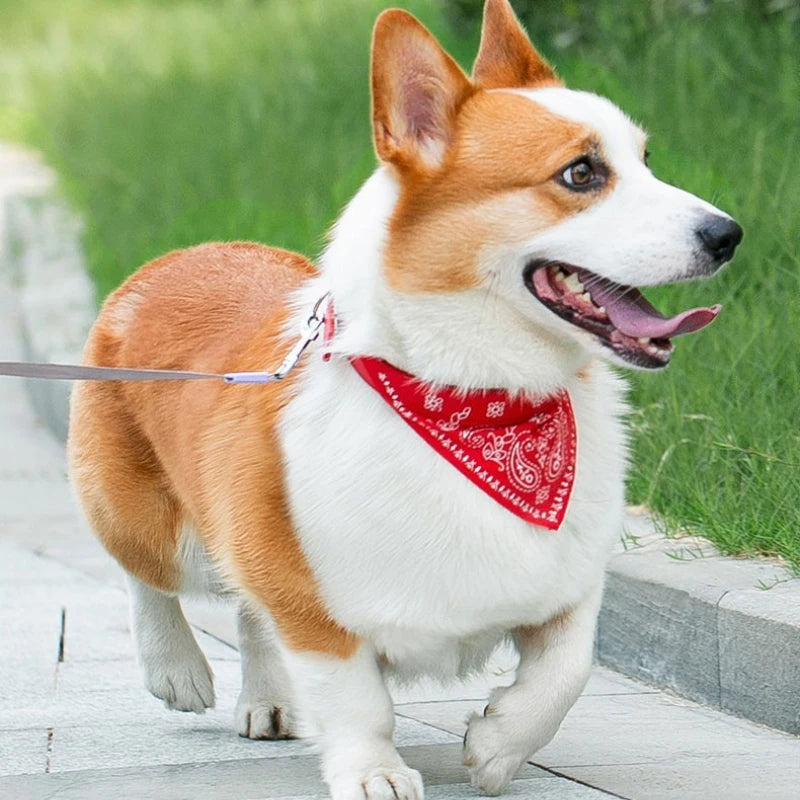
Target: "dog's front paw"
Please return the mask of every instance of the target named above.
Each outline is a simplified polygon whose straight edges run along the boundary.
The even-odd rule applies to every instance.
[[[143,655],[142,664],[146,688],[156,697],[164,701],[166,707],[175,710],[198,713],[204,713],[206,709],[214,707],[215,701],[213,674],[207,661],[197,645],[192,647],[188,645],[184,648],[176,647],[166,652]]]
[[[332,800],[424,800],[423,783],[419,772],[408,767],[401,761],[398,765],[388,766],[379,766],[363,772],[357,771],[347,774],[340,774],[328,781]]]
[[[372,740],[359,743],[351,741],[346,749],[338,746],[323,752],[323,773],[330,790],[332,800],[424,800],[423,784],[419,772],[408,767],[391,742],[383,740]]]
[[[238,699],[235,711],[235,727],[240,736],[252,739],[285,739],[294,738],[293,721],[290,709],[287,703],[274,701],[268,698],[255,698],[242,693]]]
[[[489,710],[485,716],[474,714],[470,719],[464,741],[463,762],[469,769],[473,787],[481,793],[494,796],[502,793],[529,755],[526,747],[521,746],[518,733],[511,729],[503,716]]]

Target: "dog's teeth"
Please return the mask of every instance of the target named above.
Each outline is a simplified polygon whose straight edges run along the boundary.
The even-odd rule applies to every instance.
[[[598,314],[603,317],[607,317],[607,312],[604,306],[598,306],[596,311],[600,313]]]
[[[580,295],[580,299],[587,303],[592,303],[592,299],[590,294],[587,292],[585,292]]]
[[[645,346],[650,345],[651,341],[650,337],[639,337],[637,340],[639,344]]]
[[[578,294],[583,293],[584,287],[578,277],[575,273],[570,273],[564,282],[567,287],[574,293]]]
[[[568,275],[564,270],[559,268],[556,273],[556,278],[562,282],[567,283],[568,279]]]

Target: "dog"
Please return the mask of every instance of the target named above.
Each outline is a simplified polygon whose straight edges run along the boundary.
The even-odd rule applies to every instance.
[[[710,275],[731,259],[743,231],[719,209],[654,177],[646,163],[646,135],[606,98],[566,89],[528,39],[507,0],[486,0],[479,55],[469,78],[416,19],[402,10],[385,10],[375,23],[371,62],[372,128],[379,166],[343,211],[317,268],[300,255],[253,243],[213,243],[170,253],[144,266],[108,298],[87,340],[85,364],[214,372],[262,370],[283,360],[305,322],[324,313],[325,331],[285,379],[267,386],[228,386],[221,382],[80,383],[73,394],[68,449],[73,484],[95,533],[128,575],[133,634],[146,687],[170,708],[198,712],[214,705],[213,675],[181,611],[180,594],[202,592],[237,596],[243,683],[235,714],[238,733],[255,739],[312,735],[319,746],[323,776],[334,800],[422,799],[422,780],[395,750],[388,678],[457,677],[479,670],[499,643],[511,641],[520,655],[514,684],[494,691],[484,713],[470,718],[462,752],[477,790],[501,794],[524,761],[551,739],[588,680],[607,558],[622,526],[627,448],[624,381],[609,365],[661,370],[672,354],[671,338],[708,326],[719,308],[698,308],[665,318],[635,289]]]

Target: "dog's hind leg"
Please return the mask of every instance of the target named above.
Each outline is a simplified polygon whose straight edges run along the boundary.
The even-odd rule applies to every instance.
[[[182,522],[182,513],[165,474],[149,443],[132,418],[123,399],[121,388],[111,383],[78,386],[73,394],[68,450],[72,479],[89,522],[102,543],[128,574],[132,631],[146,687],[170,708],[199,712],[214,705],[213,681],[211,671],[185,619],[177,597],[183,583],[183,572],[178,555],[178,532]]]
[[[264,611],[250,607],[244,601],[239,605],[238,618],[238,640],[241,659],[242,687],[235,711],[235,725],[240,736],[255,739],[277,739],[290,738],[294,735],[292,710],[292,686],[278,646],[274,627]]]
[[[156,697],[162,699],[168,708],[201,713],[215,704],[213,674],[205,657],[197,643],[183,614],[178,598],[151,587],[132,575],[128,575],[132,632],[146,688]]]
[[[593,650],[593,639],[603,586],[598,586],[578,606],[540,626],[518,628],[513,635],[521,656],[514,685],[494,690],[483,716],[475,715],[470,719],[464,743],[464,763],[469,767],[473,786],[481,792],[490,795],[500,794],[525,760],[552,739],[566,714],[578,698],[590,675]]]

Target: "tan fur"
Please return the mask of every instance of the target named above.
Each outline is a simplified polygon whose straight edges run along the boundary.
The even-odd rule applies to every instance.
[[[482,248],[504,242],[521,241],[586,208],[614,187],[611,179],[602,193],[583,194],[560,187],[552,179],[569,161],[591,150],[595,144],[590,129],[556,116],[529,99],[509,92],[478,91],[464,104],[456,120],[455,140],[443,166],[437,173],[403,175],[401,197],[391,222],[387,253],[386,275],[392,287],[405,292],[451,292],[475,287],[482,281],[477,267]]]
[[[473,68],[473,81],[483,89],[535,87],[561,85],[552,68],[533,47],[506,0],[488,0],[485,6],[480,49]]]
[[[543,651],[547,644],[548,639],[559,636],[572,622],[572,610],[565,610],[540,626],[521,626],[514,631],[514,636],[517,641],[523,641],[529,645],[535,647],[540,647]]]
[[[429,31],[411,15],[399,9],[390,9],[380,14],[374,29],[372,45],[372,112],[374,144],[379,158],[404,171],[423,171],[438,166],[442,155],[450,142],[453,121],[460,106],[473,90],[470,81],[453,59],[444,51]]]
[[[69,446],[70,467],[85,509],[103,544],[128,571],[160,590],[177,591],[182,580],[176,557],[180,525],[187,523],[199,531],[208,549],[219,556],[235,584],[269,608],[288,646],[348,656],[357,640],[331,620],[318,596],[316,585],[291,526],[283,479],[283,463],[274,429],[281,411],[292,395],[294,379],[267,386],[227,386],[221,382],[83,383],[74,394]],[[311,264],[300,256],[253,243],[208,244],[169,254],[143,267],[109,298],[89,337],[84,362],[111,366],[172,368],[214,372],[261,370],[277,365],[288,345],[281,335],[287,294],[315,273]]]

